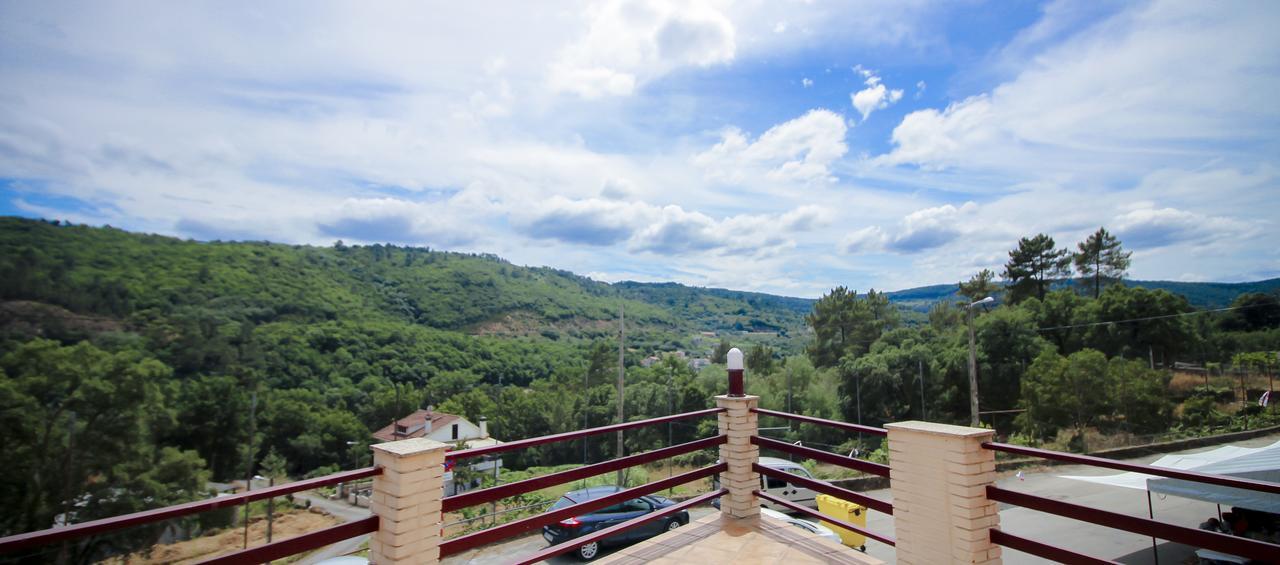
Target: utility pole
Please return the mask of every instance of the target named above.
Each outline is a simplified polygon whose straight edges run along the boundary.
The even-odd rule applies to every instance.
[[[255,385],[255,389],[252,393],[250,416],[250,435],[248,443],[246,473],[246,492],[249,492],[252,488],[253,467],[254,453],[254,442],[256,434],[256,415],[257,391]],[[249,523],[249,515],[250,509],[249,504],[246,500],[244,507],[244,521],[243,548],[247,550]]]
[[[857,423],[860,427],[862,425],[861,402],[861,375],[855,372],[854,376],[855,380],[856,396],[856,407]],[[858,438],[858,451],[861,452],[862,440],[862,433],[859,429]]]
[[[625,423],[624,406],[625,400],[624,387],[625,371],[624,367],[625,357],[625,316],[624,305],[620,304],[619,311],[620,332],[619,345],[618,378],[617,384],[618,392],[617,414],[619,423]],[[620,458],[624,456],[624,434],[623,430],[617,430],[617,445],[615,457]],[[617,486],[625,488],[625,472],[622,468],[617,473]]]
[[[918,360],[918,374],[920,385],[922,421],[927,421],[927,414],[923,368],[922,360]]]
[[[590,371],[588,367],[584,372],[584,386],[582,390],[583,404],[582,413],[583,411],[583,425],[582,429],[588,429],[588,413],[589,389],[589,379]],[[588,441],[586,437],[582,438],[583,457],[583,465],[588,465]]]
[[[669,371],[668,388],[669,410],[667,415],[674,415],[674,402],[673,398],[674,380],[674,367],[669,364],[668,367]],[[673,422],[668,421],[668,447],[673,445]],[[667,458],[667,462],[669,478],[673,476],[673,467],[671,458]],[[673,493],[675,488],[671,488],[668,493]]]
[[[71,522],[71,503],[73,487],[72,456],[74,452],[74,440],[76,421],[76,415],[75,411],[68,411],[68,430],[67,428],[68,442],[67,451],[64,458],[64,479],[62,525],[67,527]],[[70,541],[64,541],[60,547],[56,562],[60,564],[70,563]]]
[[[793,398],[791,376],[791,369],[789,365],[785,365],[786,372],[787,394],[787,413],[794,413],[792,402]],[[790,428],[790,420],[788,420],[788,428]],[[786,361],[784,357],[784,363]]]
[[[973,306],[993,302],[994,298],[990,296],[966,305],[969,339],[969,381],[970,389],[971,427],[979,427],[979,401],[976,362],[976,352],[975,335],[973,319]]]

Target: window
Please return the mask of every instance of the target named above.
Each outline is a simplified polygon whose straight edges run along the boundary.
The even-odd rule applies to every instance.
[[[451,439],[456,440],[459,438],[459,424],[453,424],[451,430],[452,435]]]
[[[650,504],[642,499],[637,498],[628,501],[622,504],[623,512],[631,512],[642,511],[646,512],[652,509]]]
[[[801,467],[790,467],[782,469],[786,472],[799,476],[807,478],[813,478],[811,474],[805,469]]]
[[[766,489],[778,489],[787,487],[786,481],[772,477],[764,477],[766,480]]]

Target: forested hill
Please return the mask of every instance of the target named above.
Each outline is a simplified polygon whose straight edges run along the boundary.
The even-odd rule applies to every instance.
[[[216,309],[222,318],[260,323],[279,320],[299,322],[328,320],[405,322],[446,330],[485,335],[594,338],[609,334],[620,303],[640,336],[701,331],[779,331],[798,335],[814,300],[666,283],[602,283],[562,270],[516,266],[493,255],[456,253],[385,245],[316,247],[258,242],[204,243],[162,236],[131,233],[117,229],[53,224],[45,221],[0,217],[0,299],[29,300],[63,307],[72,312],[117,319],[193,306]],[[1280,278],[1250,283],[1194,283],[1163,281],[1126,281],[1127,285],[1166,290],[1186,296],[1192,305],[1202,308],[1223,307],[1241,293],[1280,290]],[[939,300],[958,300],[957,285],[933,285],[886,293],[892,302],[921,312]]]
[[[316,247],[253,242],[205,243],[113,229],[66,225],[10,217],[0,219],[0,299],[36,301],[63,307],[75,313],[121,318],[194,306],[217,309],[221,317],[258,323],[273,321],[399,321],[472,334],[595,337],[611,333],[619,304],[624,304],[627,318],[638,331],[669,332],[749,330],[794,332],[801,328],[811,300],[670,284],[602,283],[563,270],[517,266],[492,255],[467,254],[385,245]]]

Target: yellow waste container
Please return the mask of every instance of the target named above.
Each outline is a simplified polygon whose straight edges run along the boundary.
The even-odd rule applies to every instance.
[[[867,510],[864,506],[828,495],[822,494],[816,496],[819,513],[865,528],[867,523]],[[821,521],[822,525],[837,533],[844,545],[865,551],[866,537],[861,534],[835,525],[826,521]]]

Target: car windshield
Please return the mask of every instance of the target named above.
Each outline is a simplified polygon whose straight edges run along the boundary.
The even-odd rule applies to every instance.
[[[550,510],[555,510],[563,508],[577,503],[578,502],[572,499],[567,496],[564,496],[557,501],[551,506]]]

